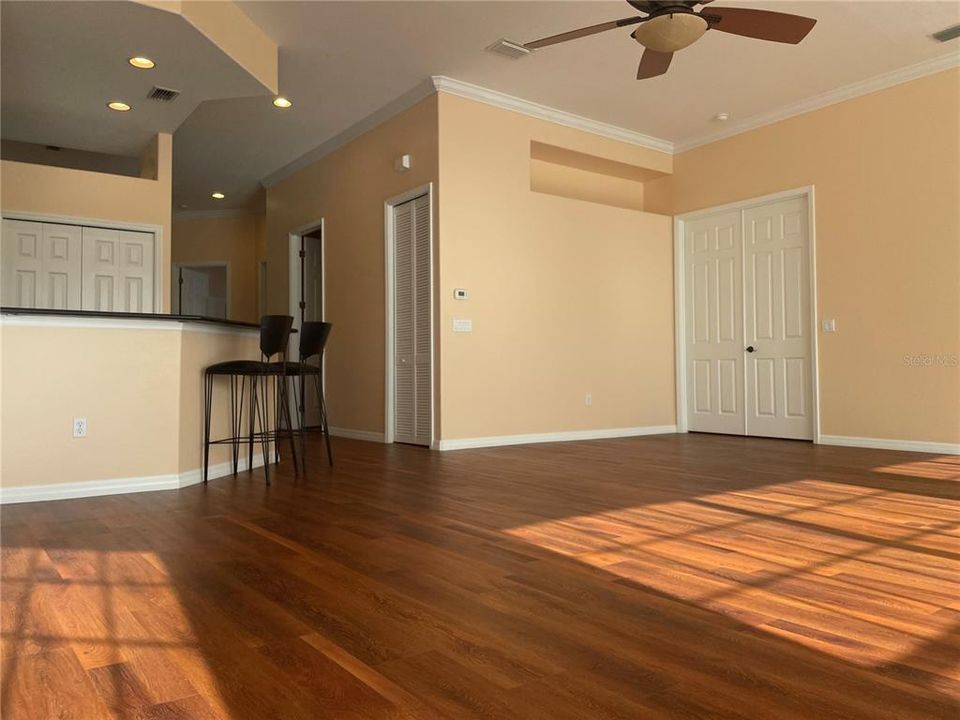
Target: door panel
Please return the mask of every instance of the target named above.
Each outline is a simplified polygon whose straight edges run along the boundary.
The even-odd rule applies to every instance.
[[[42,249],[43,280],[41,290],[43,295],[41,307],[56,309],[79,309],[81,292],[81,229],[76,226],[44,223]]]
[[[429,197],[425,195],[394,207],[393,211],[394,253],[394,359],[394,439],[398,442],[429,445],[432,438],[432,294]]]
[[[42,269],[41,250],[42,240],[42,223],[3,219],[2,231],[2,305],[21,307],[42,307],[40,300],[40,293]]]
[[[394,400],[395,418],[395,441],[400,442],[415,443],[416,427],[414,357],[415,338],[414,305],[413,210],[412,202],[394,207],[395,259],[394,269],[395,277],[395,396]]]
[[[811,365],[809,256],[806,199],[791,199],[745,210],[743,214],[745,270],[744,289],[746,308],[744,330],[744,345],[753,347],[755,351],[746,353],[746,386],[748,391],[746,427],[748,434],[811,440],[813,436]]]
[[[686,297],[687,317],[685,336],[687,352],[688,424],[689,430],[698,431],[744,434],[744,422],[742,372],[742,301],[740,215],[735,212],[687,222],[685,226]]]
[[[432,421],[432,293],[430,233],[430,209],[428,196],[423,196],[414,200],[414,252],[415,274],[415,355],[416,417],[415,430],[416,444],[429,445],[431,441]]]
[[[4,220],[2,246],[3,285],[2,304],[23,307],[80,310],[80,282],[81,229],[76,226],[13,220]]]
[[[114,230],[102,228],[84,227],[83,232],[82,291],[82,306],[84,310],[149,313],[154,311],[154,236],[150,233]]]

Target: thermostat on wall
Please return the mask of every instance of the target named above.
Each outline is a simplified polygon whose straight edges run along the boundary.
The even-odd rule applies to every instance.
[[[454,291],[454,298],[460,300],[464,300],[468,299],[469,295],[467,290],[462,288],[456,288]]]

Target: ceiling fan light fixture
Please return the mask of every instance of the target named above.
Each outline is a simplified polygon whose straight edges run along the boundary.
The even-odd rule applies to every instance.
[[[687,47],[703,36],[709,26],[706,20],[693,12],[680,12],[676,13],[667,13],[655,16],[639,25],[632,35],[635,40],[646,48],[663,53],[671,53]]]

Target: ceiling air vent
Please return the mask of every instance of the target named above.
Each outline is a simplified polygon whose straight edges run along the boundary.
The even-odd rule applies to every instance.
[[[957,24],[939,31],[933,34],[932,37],[939,42],[946,42],[960,37],[960,24]]]
[[[512,59],[517,59],[528,55],[531,51],[520,43],[502,38],[486,48],[488,51],[502,55]]]
[[[181,92],[173,89],[154,86],[148,95],[148,99],[154,100],[160,102],[170,102],[176,99],[180,94]]]

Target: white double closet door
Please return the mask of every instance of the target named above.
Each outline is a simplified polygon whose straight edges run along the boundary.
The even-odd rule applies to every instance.
[[[811,311],[808,199],[800,197],[684,220],[685,345],[687,425],[692,431],[802,439],[813,439],[813,353]]]
[[[431,214],[429,196],[424,195],[393,207],[394,259],[394,438],[397,442],[430,446],[432,435],[432,339]]]
[[[5,219],[2,224],[0,304],[26,308],[150,313],[154,311],[155,283],[154,235],[150,233],[53,223]]]
[[[154,235],[149,233],[90,227],[83,227],[82,232],[82,308],[88,310],[139,313],[153,313],[154,284]]]

